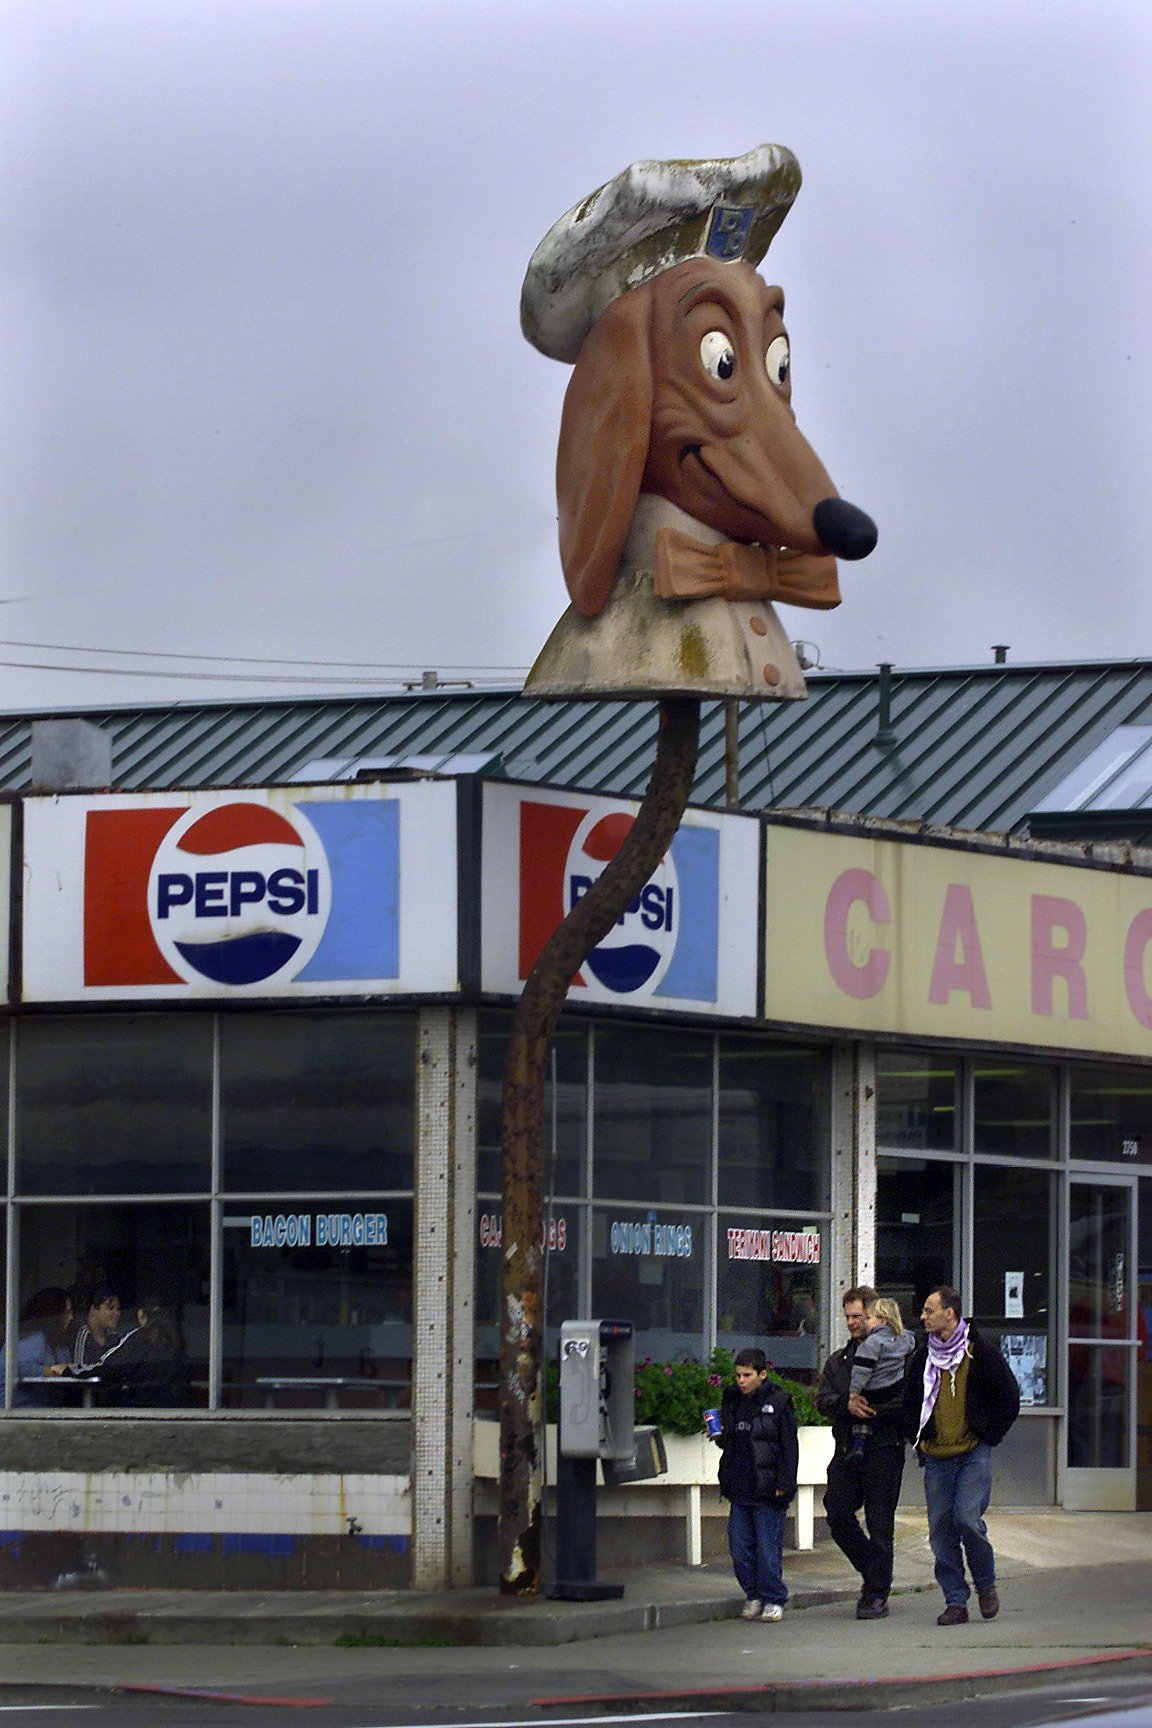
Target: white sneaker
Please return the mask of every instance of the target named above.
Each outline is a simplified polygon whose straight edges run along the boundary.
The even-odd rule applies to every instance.
[[[768,1604],[764,1607],[760,1617],[765,1621],[778,1622],[782,1620],[784,1612],[783,1606],[779,1604]]]
[[[759,1599],[748,1599],[740,1612],[740,1617],[745,1620],[755,1620],[761,1618],[764,1606]]]

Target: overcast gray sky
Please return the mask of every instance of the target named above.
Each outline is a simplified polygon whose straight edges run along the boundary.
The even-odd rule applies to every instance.
[[[745,0],[420,0],[8,0],[0,19],[0,556],[0,707],[169,699],[393,679],[426,666],[492,677],[528,666],[566,602],[555,545],[553,458],[567,368],[532,351],[518,332],[519,289],[531,250],[561,212],[638,157],[736,155],[763,141],[788,144],[800,158],[805,184],[762,269],[787,291],[797,417],[843,493],[876,517],[881,543],[867,563],[842,569],[843,606],[833,615],[783,610],[789,634],[816,642],[828,667],[984,662],[999,641],[1019,660],[1152,655],[1146,527],[1152,462],[1149,292],[1152,256],[1152,12],[1147,0]],[[247,656],[300,663],[248,668],[295,684],[214,681],[230,664],[168,656]],[[14,668],[12,664],[121,668],[116,676]]]

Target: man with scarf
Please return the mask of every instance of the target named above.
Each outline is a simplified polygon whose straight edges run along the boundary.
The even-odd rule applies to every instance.
[[[963,1319],[961,1298],[954,1288],[942,1284],[928,1293],[920,1316],[926,1332],[910,1361],[905,1382],[904,1414],[907,1432],[925,1472],[925,1494],[936,1577],[946,1602],[936,1624],[950,1626],[967,1623],[970,1591],[965,1575],[965,1555],[983,1618],[991,1619],[999,1612],[994,1553],[983,1517],[990,1501],[992,1484],[992,1448],[1002,1440],[1019,1414],[1019,1387],[995,1340]]]

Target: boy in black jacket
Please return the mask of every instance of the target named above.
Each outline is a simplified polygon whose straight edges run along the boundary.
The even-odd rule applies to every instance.
[[[713,1438],[723,1451],[719,1469],[720,1492],[730,1503],[728,1527],[729,1544],[737,1580],[747,1599],[741,1617],[779,1622],[789,1594],[783,1578],[783,1535],[786,1510],[796,1491],[798,1468],[798,1438],[795,1414],[789,1393],[768,1379],[768,1364],[762,1349],[746,1348],[735,1357],[736,1385],[725,1389],[721,1406],[721,1433]]]

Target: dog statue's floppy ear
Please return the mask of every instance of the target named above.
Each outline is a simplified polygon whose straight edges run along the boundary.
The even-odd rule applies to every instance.
[[[564,401],[557,460],[559,542],[564,576],[575,609],[587,618],[595,617],[606,604],[637,503],[648,452],[653,387],[650,355],[651,297],[645,284],[621,296],[607,308],[584,339]]]

